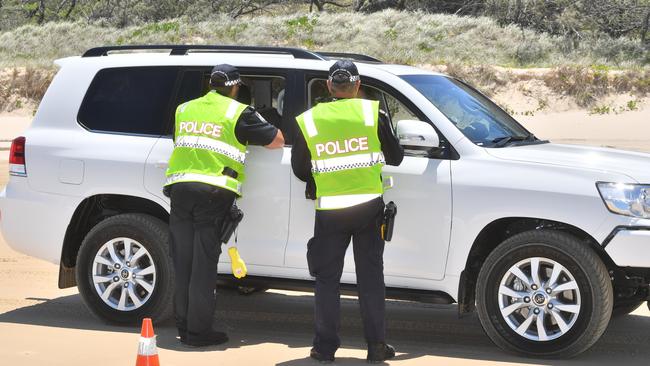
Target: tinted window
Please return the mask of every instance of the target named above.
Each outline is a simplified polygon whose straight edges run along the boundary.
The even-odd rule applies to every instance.
[[[85,97],[79,112],[78,119],[83,126],[93,131],[112,132],[151,135],[161,135],[165,126],[171,118],[172,109],[170,103],[177,74],[179,68],[171,67],[143,67],[141,68],[115,68],[101,70],[94,79]]]

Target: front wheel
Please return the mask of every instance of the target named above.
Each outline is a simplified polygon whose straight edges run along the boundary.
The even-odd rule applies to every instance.
[[[145,317],[149,317],[156,321],[163,320],[171,315],[173,288],[173,268],[169,254],[169,239],[168,226],[157,218],[143,214],[121,214],[103,220],[88,233],[83,242],[77,257],[76,274],[79,290],[87,306],[95,315],[108,322],[116,323],[135,324]]]
[[[612,312],[613,294],[611,282],[606,267],[593,250],[569,234],[545,230],[535,230],[516,235],[503,242],[488,256],[479,274],[476,293],[478,313],[482,326],[493,342],[503,349],[528,356],[541,357],[572,357],[588,349],[601,337],[607,326]]]

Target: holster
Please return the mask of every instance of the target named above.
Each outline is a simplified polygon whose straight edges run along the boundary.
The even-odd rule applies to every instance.
[[[395,217],[397,213],[397,208],[396,204],[391,200],[386,206],[384,212],[383,221],[381,227],[381,236],[383,240],[387,241],[391,241],[393,235],[393,231],[394,227]]]
[[[234,204],[224,218],[220,230],[220,239],[221,243],[227,243],[230,239],[232,235],[235,231],[239,224],[242,220],[244,216],[243,212]]]

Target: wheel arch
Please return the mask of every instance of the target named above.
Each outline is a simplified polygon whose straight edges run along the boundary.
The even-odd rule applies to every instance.
[[[86,198],[78,205],[73,214],[65,234],[61,254],[58,283],[59,289],[77,286],[75,271],[77,254],[84,238],[92,228],[100,222],[109,217],[125,213],[138,213],[147,214],[160,219],[165,223],[169,222],[169,212],[157,202],[141,197],[118,194],[98,194]]]
[[[458,295],[459,315],[475,311],[475,294],[477,278],[483,264],[490,253],[503,241],[517,234],[532,230],[559,230],[572,235],[594,250],[612,274],[611,270],[617,267],[595,238],[583,230],[571,224],[545,219],[525,217],[508,217],[494,220],[483,228],[474,241],[467,257],[466,265],[460,276]]]

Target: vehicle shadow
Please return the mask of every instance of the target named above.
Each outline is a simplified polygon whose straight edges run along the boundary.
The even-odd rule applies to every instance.
[[[458,319],[456,306],[426,304],[400,301],[387,301],[387,338],[398,350],[397,361],[437,356],[459,359],[535,364],[578,365],[582,364],[599,365],[618,363],[647,365],[650,354],[650,316],[630,315],[613,320],[605,335],[590,351],[572,360],[541,360],[518,357],[504,352],[493,345],[484,333],[476,316],[471,315]],[[169,320],[156,325],[157,343],[159,348],[185,352],[212,352],[265,343],[283,344],[291,348],[310,348],[313,334],[313,298],[312,294],[271,291],[243,296],[232,290],[220,289],[214,321],[217,328],[226,331],[232,339],[225,345],[198,349],[186,347],[178,342],[173,321]],[[40,326],[138,334],[140,325],[120,326],[106,324],[94,317],[86,308],[78,294],[51,299],[29,299],[43,302],[0,314],[0,323],[30,324]],[[343,348],[365,351],[357,299],[345,296],[342,300],[341,330]],[[313,361],[306,357],[281,363],[282,366],[313,365]],[[365,360],[342,357],[336,359],[339,364],[355,364]]]

